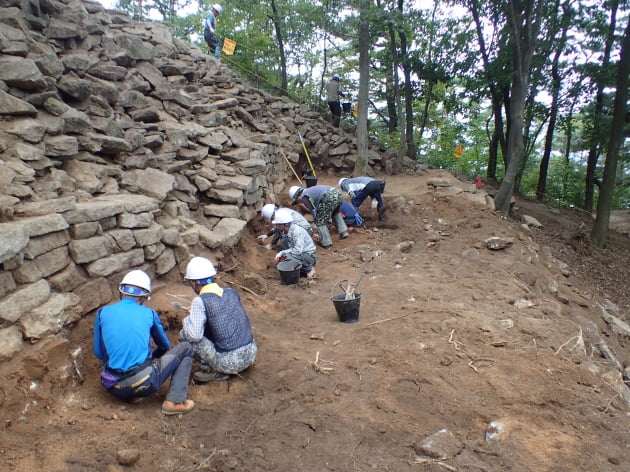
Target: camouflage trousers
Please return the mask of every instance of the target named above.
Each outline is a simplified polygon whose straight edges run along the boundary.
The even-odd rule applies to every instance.
[[[318,229],[320,236],[320,244],[325,248],[330,247],[332,243],[327,225],[328,221],[332,220],[336,227],[339,233],[342,237],[346,237],[348,233],[347,226],[343,218],[339,213],[343,199],[342,193],[339,189],[333,188],[324,193],[321,197],[315,210],[314,222]]]
[[[226,352],[218,352],[213,342],[204,337],[200,341],[191,343],[194,353],[194,358],[198,361],[207,369],[229,374],[236,374],[246,369],[254,364],[257,352],[257,345],[254,341],[244,346],[234,350]]]

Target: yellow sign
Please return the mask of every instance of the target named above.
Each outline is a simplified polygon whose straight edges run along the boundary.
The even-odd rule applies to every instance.
[[[460,146],[456,146],[454,153],[454,157],[457,158],[461,158],[463,155],[464,151],[464,147]]]
[[[236,42],[233,40],[226,38],[225,37],[223,44],[222,51],[227,55],[233,55],[235,50]]]
[[[357,104],[356,102],[353,108],[353,116],[356,118],[358,118],[359,106],[358,102]]]

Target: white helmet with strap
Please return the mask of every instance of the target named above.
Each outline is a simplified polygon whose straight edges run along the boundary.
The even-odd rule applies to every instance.
[[[220,15],[222,12],[222,8],[219,4],[215,4],[210,8],[215,11]]]
[[[338,186],[341,188],[342,185],[345,180],[347,180],[347,178],[341,178],[340,180],[339,178]]]
[[[295,202],[303,190],[304,190],[303,187],[297,186],[292,186],[289,191],[289,197],[291,198],[292,202]]]
[[[213,277],[217,274],[217,272],[213,264],[209,259],[202,257],[193,257],[189,263],[187,264],[186,273],[184,278],[188,280],[194,280],[194,281],[206,279]]]
[[[151,281],[149,276],[143,270],[133,270],[126,274],[119,285],[119,291],[124,294],[141,297],[149,296],[151,291]]]

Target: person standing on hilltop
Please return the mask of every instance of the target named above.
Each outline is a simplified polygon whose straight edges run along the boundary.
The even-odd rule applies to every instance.
[[[218,4],[214,4],[211,8],[210,12],[207,17],[204,21],[204,38],[208,45],[211,54],[216,55],[216,49],[219,44],[219,40],[216,34],[216,20],[218,16],[222,13],[222,7]]]
[[[340,85],[340,79],[338,75],[334,75],[327,85],[327,100],[332,116],[332,123],[334,127],[340,127],[341,111],[341,106],[339,96],[344,97],[346,96],[342,91]]]

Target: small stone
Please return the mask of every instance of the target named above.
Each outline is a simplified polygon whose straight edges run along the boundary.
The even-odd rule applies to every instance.
[[[140,456],[140,451],[137,449],[122,449],[117,452],[117,460],[119,464],[127,466],[135,464],[139,460]]]

